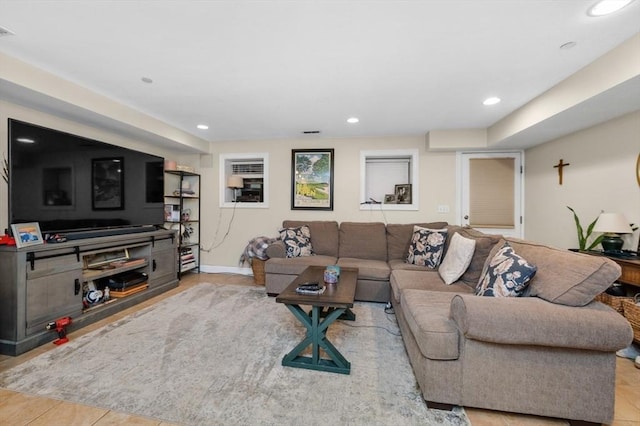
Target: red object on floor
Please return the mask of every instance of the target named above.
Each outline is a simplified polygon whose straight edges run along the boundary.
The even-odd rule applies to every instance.
[[[0,245],[16,245],[15,238],[8,235],[2,235],[4,236],[0,236]]]
[[[70,340],[66,337],[66,327],[72,323],[71,317],[64,317],[52,322],[51,322],[46,325],[46,329],[49,330],[55,329],[58,334],[58,338],[53,343],[57,345],[64,344]]]

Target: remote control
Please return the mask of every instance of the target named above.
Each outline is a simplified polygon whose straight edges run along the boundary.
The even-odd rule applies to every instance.
[[[306,282],[299,285],[298,287],[304,288],[305,287],[317,287],[319,284],[320,283],[316,281],[314,282]]]

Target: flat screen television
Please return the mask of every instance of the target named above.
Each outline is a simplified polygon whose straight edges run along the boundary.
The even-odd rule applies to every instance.
[[[9,118],[9,220],[10,224],[38,222],[43,235],[62,234],[68,239],[74,239],[122,233],[143,232],[163,225],[164,217],[164,158],[111,144],[78,136]]]

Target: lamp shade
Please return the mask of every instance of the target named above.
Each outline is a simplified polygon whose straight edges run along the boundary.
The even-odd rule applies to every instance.
[[[243,178],[240,176],[234,175],[232,175],[227,178],[227,187],[236,189],[239,188],[243,188],[244,184],[243,183]]]
[[[623,214],[617,213],[601,213],[599,216],[593,231],[603,233],[612,233],[621,234],[632,233],[631,227],[628,221]]]

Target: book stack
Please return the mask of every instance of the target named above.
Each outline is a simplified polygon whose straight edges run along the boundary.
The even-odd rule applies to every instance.
[[[323,294],[326,288],[324,285],[321,285],[317,282],[311,282],[309,283],[304,283],[300,285],[296,288],[296,293],[300,294],[313,295],[318,295]]]
[[[180,254],[181,252],[180,258],[181,266],[180,270],[183,272],[192,269],[196,267],[196,261],[195,257],[191,248],[182,248]]]

